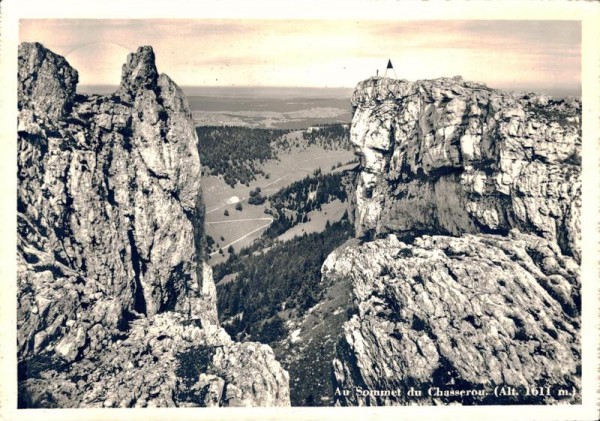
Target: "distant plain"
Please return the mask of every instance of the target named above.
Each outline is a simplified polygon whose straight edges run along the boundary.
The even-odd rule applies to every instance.
[[[261,128],[302,129],[312,125],[332,123],[346,123],[350,121],[352,112],[350,102],[352,89],[344,88],[306,88],[244,87],[205,87],[183,88],[188,97],[194,120],[196,125],[201,126],[230,125]]]

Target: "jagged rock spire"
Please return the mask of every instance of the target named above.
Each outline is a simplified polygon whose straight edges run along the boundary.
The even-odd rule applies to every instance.
[[[41,44],[37,43],[23,43],[18,46],[18,110],[30,109],[41,115],[56,118],[63,116],[71,107],[75,94],[78,77],[78,72],[69,65],[65,58],[50,51]]]
[[[121,97],[126,100],[130,100],[135,97],[137,92],[148,89],[153,90],[157,87],[158,73],[155,62],[155,55],[151,46],[140,46],[135,53],[130,53],[125,64],[123,64],[121,82],[120,87],[118,92]]]

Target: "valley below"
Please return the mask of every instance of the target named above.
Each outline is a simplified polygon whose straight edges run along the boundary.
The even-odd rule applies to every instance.
[[[327,256],[334,248],[353,238],[353,230],[348,220],[348,199],[358,161],[349,142],[349,115],[346,110],[329,107],[324,114],[322,104],[336,105],[342,102],[347,110],[349,100],[310,98],[301,90],[295,90],[302,98],[283,102],[278,98],[243,98],[240,102],[227,97],[202,102],[200,97],[190,97],[191,107],[220,109],[193,111],[199,139],[199,154],[210,164],[214,158],[210,149],[217,141],[222,159],[237,163],[217,171],[208,166],[203,169],[202,186],[206,209],[205,227],[208,238],[208,262],[214,267],[221,323],[236,340],[256,340],[271,345],[277,358],[290,374],[290,397],[292,405],[313,406],[329,406],[335,403],[331,380],[331,365],[339,332],[351,308],[350,285],[346,282],[320,285],[320,268]],[[245,148],[243,139],[251,139],[256,143],[268,143],[250,158],[240,156],[239,148]],[[262,111],[238,110],[242,107],[253,107]],[[282,110],[286,111],[264,111],[264,107]],[[254,118],[241,123],[241,116]],[[344,116],[347,120],[340,123],[338,116]]]
[[[279,159],[266,161],[262,168],[269,178],[259,174],[256,179],[244,184],[237,183],[234,188],[226,184],[221,176],[207,176],[203,178],[202,186],[206,202],[206,231],[216,242],[210,253],[210,263],[215,264],[223,261],[229,254],[227,249],[231,246],[238,251],[251,245],[253,241],[259,238],[275,219],[265,212],[269,206],[269,201],[252,205],[248,203],[252,191],[258,188],[264,197],[268,197],[320,170],[325,174],[349,170],[356,166],[353,153],[348,150],[326,150],[319,146],[295,146],[289,151],[282,151],[279,155]],[[312,212],[309,217],[310,221],[300,223],[294,228],[281,234],[282,239],[289,239],[296,235],[323,230],[326,221],[334,222],[340,219],[347,205],[338,202],[334,203],[327,203],[322,210]],[[283,136],[290,137],[298,137],[300,132],[293,132]],[[342,167],[332,168],[341,163]]]
[[[202,188],[206,207],[206,231],[210,238],[209,263],[213,265],[225,261],[232,250],[239,251],[259,239],[276,219],[268,211],[272,203],[267,199],[302,179],[313,177],[316,172],[326,175],[348,171],[356,167],[358,161],[349,142],[349,124],[348,99],[327,96],[349,94],[341,89],[330,91],[323,89],[232,88],[189,89],[188,95],[202,93],[204,96],[188,96],[193,116],[215,112],[222,117],[217,124],[204,124],[195,119],[199,141],[199,152],[203,166]],[[298,221],[277,236],[282,240],[288,240],[305,233],[322,231],[327,221],[331,223],[340,220],[347,206],[344,202],[326,199],[322,209],[313,209],[305,220]],[[274,128],[269,122],[258,120],[250,125],[239,125],[231,113],[280,113],[281,128]],[[337,106],[336,110],[344,116],[342,122],[318,111],[323,104]],[[320,116],[319,125],[312,125],[315,109]],[[260,192],[260,200],[252,200],[252,192]]]

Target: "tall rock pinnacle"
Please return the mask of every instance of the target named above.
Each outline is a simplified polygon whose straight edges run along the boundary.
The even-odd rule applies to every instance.
[[[130,100],[135,96],[137,92],[144,90],[155,90],[158,80],[158,72],[155,63],[155,56],[152,47],[148,46],[140,46],[135,53],[128,54],[126,63],[122,67],[122,71],[121,82],[119,92],[123,99]]]
[[[204,209],[200,187],[200,167],[195,130],[185,95],[167,75],[158,75],[151,47],[142,47],[128,57],[119,91],[111,96],[75,96],[77,74],[64,59],[36,43],[19,47],[18,185],[18,315],[19,403],[21,407],[138,406],[289,405],[288,375],[275,360],[271,348],[253,343],[235,344],[218,324],[215,287],[210,268],[203,258]]]

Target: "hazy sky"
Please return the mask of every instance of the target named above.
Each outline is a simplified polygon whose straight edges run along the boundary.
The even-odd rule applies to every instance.
[[[412,80],[445,76],[461,75],[466,79],[484,82],[493,87],[524,89],[563,89],[579,91],[581,72],[581,24],[574,21],[357,21],[277,20],[107,20],[72,19],[68,20],[21,20],[20,25],[20,41],[38,41],[66,58],[79,71],[81,84],[118,84],[120,77],[121,66],[129,52],[141,45],[153,45],[159,71],[169,74],[179,85],[230,86],[312,86],[349,87],[383,69],[390,57],[398,77]]]

